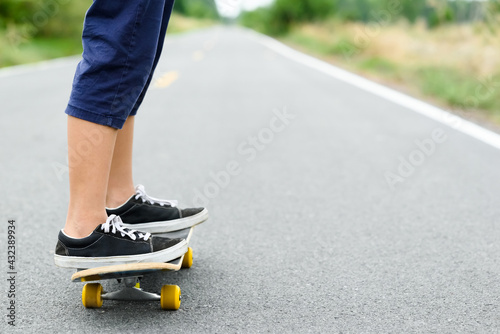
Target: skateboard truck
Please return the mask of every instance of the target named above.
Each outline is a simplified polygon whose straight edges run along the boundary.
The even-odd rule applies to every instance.
[[[125,287],[118,291],[110,292],[105,292],[104,290],[100,297],[104,300],[111,300],[134,301],[161,301],[161,296],[155,293],[145,291],[140,288],[139,277],[128,277],[123,279],[122,278]]]
[[[175,285],[163,285],[160,294],[153,293],[142,290],[140,287],[137,287],[137,278],[130,277],[125,280],[125,287],[120,290],[111,292],[105,292],[100,283],[88,283],[83,287],[82,294],[82,301],[85,308],[99,308],[103,305],[103,300],[139,301],[160,301],[161,308],[165,310],[175,310],[179,309],[181,300],[181,292],[179,286]]]

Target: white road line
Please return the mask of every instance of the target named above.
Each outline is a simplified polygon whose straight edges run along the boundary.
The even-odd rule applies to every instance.
[[[276,52],[294,61],[319,71],[359,88],[402,106],[450,127],[492,146],[500,150],[500,135],[439,108],[394,90],[334,66],[328,63],[293,49],[274,39],[251,30],[247,30],[248,35],[255,40]]]

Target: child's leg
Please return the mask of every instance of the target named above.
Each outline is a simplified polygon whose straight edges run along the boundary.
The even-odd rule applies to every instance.
[[[110,127],[104,126],[69,116],[68,121],[69,178],[70,188],[70,198],[67,218],[64,232],[71,237],[80,238],[89,235],[97,225],[106,221],[105,200],[106,189],[116,137],[117,130]]]
[[[135,192],[135,187],[132,174],[132,157],[133,137],[135,116],[130,116],[125,123],[122,129],[118,131],[116,139],[115,149],[113,155],[107,188],[106,201],[106,207],[117,207],[127,201]]]

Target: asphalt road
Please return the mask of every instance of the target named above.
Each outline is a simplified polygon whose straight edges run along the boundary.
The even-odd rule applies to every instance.
[[[2,262],[1,333],[14,331],[7,323],[8,303],[7,231],[9,219],[16,219],[16,329],[23,332],[50,333],[194,333],[275,332],[420,333],[497,332],[500,327],[500,240],[500,150],[469,135],[450,122],[433,120],[397,103],[318,71],[278,52],[243,30],[221,27],[169,37],[153,86],[138,116],[135,147],[135,182],[143,184],[152,196],[178,199],[182,206],[208,204],[211,219],[197,229],[193,237],[194,265],[190,270],[148,277],[143,285],[178,284],[184,293],[180,311],[163,312],[157,303],[106,302],[101,310],[84,310],[80,298],[82,284],[69,282],[72,271],[55,267],[52,257],[58,231],[64,224],[68,199],[66,164],[66,118],[63,111],[68,98],[77,58],[66,59],[42,65],[0,72],[1,141],[0,146],[0,226]]]

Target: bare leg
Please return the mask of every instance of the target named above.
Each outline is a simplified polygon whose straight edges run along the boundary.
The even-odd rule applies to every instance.
[[[116,129],[68,116],[68,138],[69,166],[70,198],[67,218],[64,232],[71,237],[80,238],[87,236],[94,230],[97,225],[106,221],[107,215],[105,210],[106,198],[106,193],[111,164],[117,133]]]
[[[115,147],[112,160],[109,178],[107,186],[106,207],[112,208],[117,207],[126,202],[135,192],[132,171],[132,157],[133,137],[135,116],[129,116],[122,129],[118,131]]]

